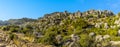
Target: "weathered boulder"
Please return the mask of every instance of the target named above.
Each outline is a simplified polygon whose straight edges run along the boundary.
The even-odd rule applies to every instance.
[[[34,35],[39,38],[39,37],[43,37],[43,35],[39,32],[33,32]]]
[[[103,41],[103,36],[101,35],[97,35],[95,38],[96,43],[97,42],[99,42]]]
[[[120,30],[118,30],[118,36],[120,36]]]
[[[96,42],[100,42],[110,38],[110,35],[98,35],[95,37],[96,41]]]
[[[81,47],[79,43],[78,42],[80,38],[78,35],[73,34],[69,36],[72,38],[70,39],[69,39],[65,42],[64,46],[67,47]]]
[[[6,45],[2,43],[0,43],[0,47],[6,47]]]
[[[120,20],[117,20],[113,23],[115,24],[119,24],[120,22]]]
[[[57,35],[56,38],[58,44],[60,44],[62,41],[62,36],[61,35]]]
[[[108,23],[104,23],[104,28],[107,29],[109,28]]]
[[[105,39],[109,39],[110,37],[110,35],[104,35],[103,37],[104,41]]]
[[[120,41],[110,41],[109,44],[110,42],[111,47],[120,47]]]
[[[82,15],[83,14],[79,11],[78,10],[75,14],[75,17],[81,17]]]
[[[96,28],[100,28],[102,24],[103,23],[96,23],[95,26]]]
[[[93,32],[89,33],[90,38],[91,37],[94,37],[96,34]]]
[[[77,41],[81,38],[80,37],[74,34],[72,34],[71,37],[72,40],[76,42]]]

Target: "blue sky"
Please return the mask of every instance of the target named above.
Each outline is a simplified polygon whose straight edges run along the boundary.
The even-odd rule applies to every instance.
[[[0,0],[0,20],[16,19],[25,17],[37,19],[38,17],[42,17],[44,14],[49,13],[55,12],[57,11],[62,12],[66,10],[70,12],[74,12],[78,10],[82,11],[81,12],[92,9],[101,10],[110,10],[114,12],[115,13],[116,13],[120,12],[120,5],[119,7],[120,3],[120,0]]]

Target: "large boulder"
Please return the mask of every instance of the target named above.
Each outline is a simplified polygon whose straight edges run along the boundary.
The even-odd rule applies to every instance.
[[[80,38],[78,35],[73,34],[72,33],[71,38],[73,41],[78,41]]]
[[[120,47],[120,41],[110,41],[109,44],[110,42],[111,47]]]

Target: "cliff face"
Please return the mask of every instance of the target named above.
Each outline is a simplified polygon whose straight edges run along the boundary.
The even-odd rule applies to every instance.
[[[98,10],[87,10],[89,11],[82,12],[78,11],[73,13],[67,12],[69,11],[61,12],[56,12],[49,14],[45,14],[44,17],[40,17],[40,18],[34,21],[34,20],[25,19],[21,21],[20,19],[20,21],[16,19],[15,21],[18,22],[23,22],[23,23],[19,25],[15,24],[13,26],[13,24],[5,26],[2,26],[0,27],[2,31],[1,31],[0,33],[3,35],[5,36],[0,38],[6,38],[4,39],[0,39],[4,41],[1,42],[5,42],[3,46],[7,46],[18,47],[20,46],[25,47],[46,47],[44,46],[53,47],[108,47],[119,46],[120,37],[120,18],[119,18],[120,16],[116,15],[112,12],[107,10],[102,11]],[[9,21],[13,21],[15,20],[11,20]],[[9,43],[6,45],[5,43]],[[10,22],[13,23],[15,22]]]

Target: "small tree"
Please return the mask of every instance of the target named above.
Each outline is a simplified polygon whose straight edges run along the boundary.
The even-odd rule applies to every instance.
[[[119,11],[118,16],[120,16],[120,12]]]
[[[4,31],[8,31],[9,30],[8,26],[4,26],[0,28]]]

